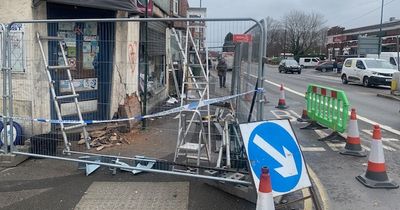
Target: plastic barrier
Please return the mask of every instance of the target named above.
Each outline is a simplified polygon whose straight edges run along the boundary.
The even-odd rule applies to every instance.
[[[346,129],[349,116],[348,114],[349,110],[349,103],[346,94],[342,91],[331,88],[321,86],[312,84],[307,87],[306,99],[307,109],[308,116],[311,120],[316,122],[331,129],[335,132],[343,133]]]

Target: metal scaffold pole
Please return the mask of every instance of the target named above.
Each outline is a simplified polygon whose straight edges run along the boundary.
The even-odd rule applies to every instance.
[[[145,64],[144,81],[143,99],[142,116],[145,116],[147,113],[147,97],[148,77],[149,68],[148,64],[148,21],[144,22],[145,37],[144,50],[144,60]],[[145,17],[147,20],[148,16],[148,0],[146,0],[145,13]],[[146,119],[143,119],[142,122],[142,129],[145,129],[146,127]]]

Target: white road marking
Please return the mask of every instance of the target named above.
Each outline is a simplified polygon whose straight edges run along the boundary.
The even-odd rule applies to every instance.
[[[297,120],[297,118],[292,116],[288,111],[282,110],[270,110],[270,111],[276,118],[283,119],[288,119],[292,122],[298,121]]]
[[[339,143],[332,143],[328,141],[326,141],[327,145],[334,151],[338,151],[337,147],[344,147],[345,145],[345,143],[337,144]],[[323,138],[329,135],[325,132],[321,130],[315,130],[316,134],[322,138]],[[396,151],[396,149],[390,146],[389,146],[382,144],[382,147],[387,150],[392,152]],[[371,149],[366,146],[361,144],[362,147],[368,151],[371,151],[369,150]],[[371,143],[371,140],[369,140],[363,139],[363,140],[368,142]]]
[[[372,125],[379,124],[381,128],[392,133],[397,134],[395,135],[400,135],[400,131],[397,130],[390,127],[391,126],[384,125],[369,119],[364,117],[360,115],[357,115],[358,119],[367,123],[368,123]],[[285,87],[285,91],[286,90],[294,94],[298,95],[302,97],[305,97],[305,94],[303,94],[287,87]],[[277,87],[281,87],[279,86],[281,85],[268,80],[264,80],[264,81]],[[255,77],[254,75],[251,76]]]
[[[328,76],[324,76],[318,75],[307,74],[307,77],[313,77],[323,79],[330,81],[334,80],[337,81],[341,81],[341,79],[337,77]]]
[[[298,118],[301,118],[301,116],[294,111],[293,110],[289,110],[290,114],[291,113]]]
[[[394,142],[398,142],[400,141],[399,139],[391,138],[383,138],[382,136],[382,141],[386,141],[390,142],[390,141]],[[372,130],[365,129],[361,130],[365,133],[366,133],[371,136],[372,136],[373,133]]]
[[[394,151],[392,152],[396,151],[396,149],[400,150],[400,146],[396,145],[396,144],[389,141],[385,138],[380,139],[382,140],[382,145],[383,148],[389,151]],[[372,131],[370,130],[366,130],[364,129],[362,130],[365,134],[366,132],[369,136],[368,135],[367,139],[363,139],[363,140],[368,142],[371,143],[372,135]],[[386,144],[387,144],[391,145],[390,146],[384,145]],[[386,143],[384,144],[383,143]]]
[[[300,145],[301,150],[304,152],[322,152],[326,151],[325,148],[321,147],[307,147]]]
[[[362,145],[360,146],[366,150],[366,151],[370,151],[370,148],[364,145]]]
[[[272,110],[270,111],[276,118],[281,119],[283,118],[281,117],[287,117],[292,120],[289,121],[297,121],[297,119],[291,115],[290,114],[290,113],[296,116],[299,116],[296,112],[292,110],[288,110],[289,112],[284,111],[286,115],[279,115],[274,112],[275,111],[283,111],[281,110]],[[321,152],[326,151],[325,148],[321,147],[307,147],[300,145],[301,150],[304,152]]]
[[[344,148],[345,144],[346,143],[335,143],[335,144],[328,141],[325,141],[325,142],[331,149],[331,150],[336,152],[340,149]],[[329,135],[325,132],[321,130],[315,130],[316,134],[321,138],[323,138]]]

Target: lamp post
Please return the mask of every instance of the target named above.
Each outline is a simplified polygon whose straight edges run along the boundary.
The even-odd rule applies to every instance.
[[[396,43],[397,47],[397,63],[398,71],[400,71],[400,48],[399,44],[400,46],[400,42],[399,38],[400,40],[400,35],[398,35],[397,38],[397,45]]]
[[[382,49],[382,30],[383,14],[384,0],[382,0],[381,9],[381,16],[380,23],[379,38],[378,54],[378,58],[380,58],[381,53]]]

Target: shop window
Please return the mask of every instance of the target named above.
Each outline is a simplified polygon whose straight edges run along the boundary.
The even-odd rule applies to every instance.
[[[160,55],[161,56],[150,56],[149,59],[149,87],[148,85],[149,90],[153,90],[155,91],[165,86],[165,65],[164,56]]]
[[[179,1],[177,0],[173,0],[173,14],[178,15],[179,11]]]
[[[97,64],[98,63],[96,59],[99,52],[98,38],[97,31],[97,23],[93,22],[77,23],[58,23],[58,36],[64,38],[63,47],[66,54],[68,64],[71,68],[72,71],[91,71],[95,69]],[[58,65],[65,65],[62,55],[59,49],[58,56]]]

